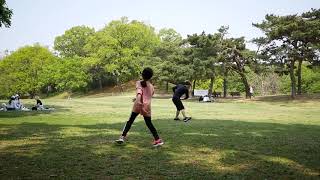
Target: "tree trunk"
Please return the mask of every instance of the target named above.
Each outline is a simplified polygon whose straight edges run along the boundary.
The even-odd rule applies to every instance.
[[[266,95],[266,89],[263,78],[260,79],[261,83],[261,95],[264,96]]]
[[[166,91],[168,94],[169,90],[169,83],[170,82],[166,81]]]
[[[208,95],[210,98],[212,95],[212,91],[213,93],[212,89],[213,90],[214,79],[216,78],[212,77],[210,79],[210,83]]]
[[[224,67],[224,71],[223,84],[223,97],[226,98],[227,96],[227,73],[228,73],[226,69]]]
[[[291,87],[291,95],[292,99],[294,99],[296,94],[296,82],[295,78],[294,69],[295,61],[293,60],[291,60],[290,65],[290,71]]]
[[[245,87],[246,98],[249,98],[250,96],[250,88],[248,82],[248,81],[244,72],[239,72],[240,75],[243,83]]]
[[[123,93],[123,90],[122,85],[119,80],[119,77],[117,75],[116,79],[116,83],[119,88],[120,88],[120,92]]]
[[[34,90],[33,89],[30,93],[29,91],[29,97],[30,99],[34,99],[35,95],[36,94]],[[20,95],[21,97],[21,94]]]
[[[302,64],[302,59],[300,59],[298,63],[297,75],[298,79],[298,87],[297,94],[300,95],[302,94],[302,89],[301,88],[302,82],[301,78],[302,78],[301,68]]]
[[[192,96],[194,96],[194,92],[196,84],[196,80],[193,81],[192,92]]]
[[[100,76],[98,80],[99,86],[99,90],[102,90],[103,86],[102,88],[102,78]]]

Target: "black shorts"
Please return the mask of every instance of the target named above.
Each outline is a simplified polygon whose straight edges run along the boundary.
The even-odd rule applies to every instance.
[[[181,111],[181,110],[185,109],[180,99],[180,98],[173,97],[172,100],[176,107],[177,111]]]

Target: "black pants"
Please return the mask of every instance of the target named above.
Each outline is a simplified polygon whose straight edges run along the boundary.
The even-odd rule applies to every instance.
[[[132,125],[134,121],[139,114],[139,113],[132,112],[130,117],[125,126],[123,131],[122,136],[126,136]],[[158,140],[159,138],[157,131],[153,125],[151,121],[151,117],[148,117],[144,116],[144,119],[146,124],[153,136],[155,140]]]

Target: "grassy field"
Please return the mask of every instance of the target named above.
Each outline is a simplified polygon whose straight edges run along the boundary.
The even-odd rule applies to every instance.
[[[188,123],[173,121],[175,110],[171,100],[167,98],[154,98],[153,103],[153,122],[165,144],[160,148],[155,148],[151,146],[152,138],[141,117],[137,119],[128,135],[128,140],[126,144],[120,146],[115,144],[114,140],[119,137],[121,130],[131,111],[131,95],[100,97],[95,96],[70,99],[48,99],[43,101],[48,105],[57,109],[53,112],[0,112],[0,179],[80,179],[138,179],[276,179],[320,179],[320,98],[312,99],[306,98],[292,102],[280,97],[251,100],[220,100],[215,103],[200,103],[196,101],[186,101],[185,106],[194,119]],[[29,106],[34,101],[24,100]]]

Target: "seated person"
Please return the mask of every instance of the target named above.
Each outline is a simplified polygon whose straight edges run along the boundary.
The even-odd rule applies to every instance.
[[[30,111],[31,110],[23,106],[22,102],[21,102],[19,94],[17,94],[13,97],[15,97],[14,103],[15,105],[15,109],[18,110],[26,111]]]
[[[34,99],[36,99],[36,106],[38,110],[41,110],[45,109],[41,100],[40,100],[38,96]]]
[[[211,100],[209,96],[207,95],[205,95],[203,99],[203,102],[211,102]]]
[[[9,102],[8,100],[8,104],[3,103],[2,106],[3,110],[8,111],[16,110],[17,105],[16,107],[16,105],[15,96],[11,96]]]
[[[36,104],[33,108],[32,106],[32,110],[54,110],[54,108],[45,108],[42,102],[39,97],[40,96],[36,96],[35,98],[36,102]]]
[[[23,108],[23,104],[21,102],[20,97],[17,93],[14,97],[15,97],[14,101],[15,107],[15,109],[20,110],[24,109]]]

